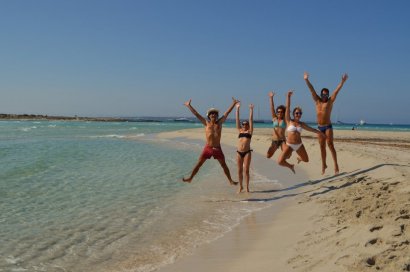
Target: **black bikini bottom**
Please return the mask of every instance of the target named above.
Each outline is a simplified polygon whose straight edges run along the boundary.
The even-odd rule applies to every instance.
[[[246,155],[247,154],[253,151],[251,148],[250,150],[246,151],[241,152],[243,151],[237,151],[237,153],[242,157],[240,158],[244,158]]]

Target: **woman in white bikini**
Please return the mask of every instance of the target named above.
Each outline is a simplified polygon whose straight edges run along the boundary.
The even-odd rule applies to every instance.
[[[287,167],[295,174],[294,165],[287,162],[286,159],[290,157],[294,150],[298,155],[297,160],[298,163],[302,161],[304,162],[308,162],[309,158],[305,148],[302,142],[301,135],[302,129],[315,133],[321,138],[326,136],[320,131],[311,127],[300,121],[302,114],[302,109],[299,107],[295,107],[293,111],[293,115],[294,119],[290,119],[290,111],[291,97],[294,91],[289,91],[287,95],[286,108],[285,119],[287,126],[286,130],[287,132],[286,146],[285,144],[282,154],[278,157],[278,164],[282,166]]]
[[[251,152],[253,151],[250,147],[251,140],[253,132],[253,111],[254,107],[252,103],[249,106],[249,120],[245,120],[240,123],[239,113],[240,107],[240,102],[236,106],[236,127],[239,133],[238,137],[237,156],[237,160],[239,183],[240,186],[237,193],[241,193],[243,190],[243,172],[245,172],[246,184],[246,192],[249,192],[249,179],[250,181],[249,170],[252,156]]]
[[[279,147],[280,147],[282,151],[286,141],[285,134],[286,127],[286,123],[284,119],[285,115],[285,106],[281,105],[276,108],[276,112],[275,113],[274,101],[273,96],[274,98],[275,93],[271,91],[269,94],[270,105],[272,117],[273,127],[272,139],[271,144],[267,152],[267,158],[271,158]]]

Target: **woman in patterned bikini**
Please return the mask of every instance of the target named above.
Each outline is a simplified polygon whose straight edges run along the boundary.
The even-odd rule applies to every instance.
[[[273,129],[271,146],[269,148],[267,152],[267,158],[271,158],[279,147],[280,147],[282,151],[284,147],[286,142],[285,133],[286,127],[286,123],[284,119],[285,113],[285,109],[286,109],[284,105],[281,105],[276,108],[276,113],[275,110],[274,101],[273,96],[274,98],[275,93],[271,91],[269,94],[270,100],[270,106],[272,115]]]

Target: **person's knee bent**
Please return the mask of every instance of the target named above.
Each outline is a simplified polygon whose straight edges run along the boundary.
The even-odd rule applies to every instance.
[[[267,158],[271,158],[272,157],[274,153],[272,149],[273,148],[269,148],[269,150],[267,152],[266,156]]]

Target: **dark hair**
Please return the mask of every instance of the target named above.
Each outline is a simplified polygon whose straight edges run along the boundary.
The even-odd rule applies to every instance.
[[[321,95],[325,92],[327,92],[329,95],[329,89],[325,88],[324,87],[321,91]]]
[[[282,109],[285,114],[286,108],[284,105],[279,105],[276,109],[277,112],[279,109]]]

